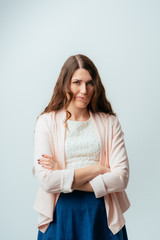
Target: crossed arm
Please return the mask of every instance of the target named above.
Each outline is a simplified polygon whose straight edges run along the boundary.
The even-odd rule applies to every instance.
[[[74,170],[74,177],[72,185],[72,189],[77,190],[83,191],[94,192],[94,191],[90,183],[88,182],[100,174],[107,173],[105,172],[110,172],[110,169],[101,165],[92,165],[87,167],[79,168]],[[48,155],[44,155],[44,157],[43,158],[39,160],[39,164],[44,168],[52,170],[60,170],[61,168],[58,162],[52,157]]]
[[[78,190],[91,192],[95,192],[94,191],[90,183],[88,182],[100,174],[107,173],[105,172],[110,172],[110,169],[105,167],[101,165],[94,165],[92,166],[86,167],[82,169],[82,168],[79,169],[75,169],[74,180],[72,186],[73,189]]]
[[[62,169],[58,164],[58,160],[51,172],[51,166],[45,161],[49,155],[52,159],[54,155],[52,145],[50,141],[49,135],[50,133],[45,123],[42,115],[38,122],[36,126],[35,132],[34,149],[34,164],[37,176],[41,186],[44,190],[50,193],[57,193],[62,192],[66,193],[70,192],[74,190],[90,191],[90,192],[94,191],[95,195],[97,198],[113,192],[120,192],[124,190],[127,186],[129,177],[129,167],[128,158],[125,146],[123,134],[120,124],[117,118],[114,121],[112,128],[112,144],[110,150],[110,169],[107,168],[101,165],[94,165],[82,168],[76,169]],[[47,153],[46,157],[41,158],[43,153]],[[40,164],[37,163],[37,159],[40,159]]]

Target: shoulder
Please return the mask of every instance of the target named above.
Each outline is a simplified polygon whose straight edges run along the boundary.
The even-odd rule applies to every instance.
[[[51,111],[53,112],[47,113],[43,113],[43,114],[38,116],[36,120],[35,129],[36,130],[40,129],[49,130],[53,124],[53,120],[55,113],[56,112]]]
[[[41,122],[41,124],[46,123],[50,121],[53,114],[53,112],[49,112],[51,113],[44,113],[38,116],[36,121],[38,121],[36,122],[40,124]]]
[[[98,113],[101,118],[104,118],[107,122],[111,123],[111,125],[119,123],[119,120],[117,114],[115,117],[115,115],[102,112],[100,112]]]
[[[103,125],[107,130],[109,132],[111,131],[112,134],[115,133],[113,134],[117,133],[122,134],[120,133],[124,134],[122,129],[121,124],[117,115],[116,113],[116,116],[111,114],[100,112],[96,113],[95,112],[94,116],[98,123],[99,123],[99,121],[103,123]]]
[[[111,114],[103,113],[99,113],[102,115],[105,120],[105,126],[110,129],[114,132],[121,132],[123,133],[122,127],[118,116],[117,117],[117,113],[116,116]]]

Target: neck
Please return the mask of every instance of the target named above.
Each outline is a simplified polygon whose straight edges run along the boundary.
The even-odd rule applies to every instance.
[[[68,107],[67,110],[72,114],[71,118],[69,118],[70,120],[79,121],[85,121],[89,119],[90,115],[87,109],[88,108],[80,109],[73,109],[72,107]]]

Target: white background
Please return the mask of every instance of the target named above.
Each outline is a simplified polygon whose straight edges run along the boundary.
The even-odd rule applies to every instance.
[[[104,0],[95,1],[91,0],[63,0],[48,1],[36,0],[19,1],[13,0],[0,0],[0,51],[1,55],[0,70],[0,79],[1,139],[0,145],[1,149],[0,188],[1,193],[0,216],[0,239],[7,240],[35,240],[37,235],[38,213],[33,210],[33,205],[38,187],[38,180],[32,176],[33,156],[33,140],[36,117],[41,113],[48,104],[51,98],[54,86],[64,62],[68,57],[79,53],[87,55],[94,62],[98,69],[106,90],[106,94],[119,118],[124,134],[130,165],[130,180],[126,191],[132,205],[125,214],[126,224],[129,240],[141,240],[160,239],[159,225],[160,207],[160,189],[159,184],[160,154],[158,150],[160,143],[160,72],[159,68],[160,64],[160,2],[155,0],[142,0],[126,1],[114,0],[110,1]]]

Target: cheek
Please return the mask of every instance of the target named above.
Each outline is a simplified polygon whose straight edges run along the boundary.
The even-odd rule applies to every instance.
[[[95,91],[95,89],[91,89],[90,96],[91,97],[94,95]]]
[[[71,85],[70,88],[70,90],[73,94],[74,96],[77,92],[77,88],[73,85]]]

